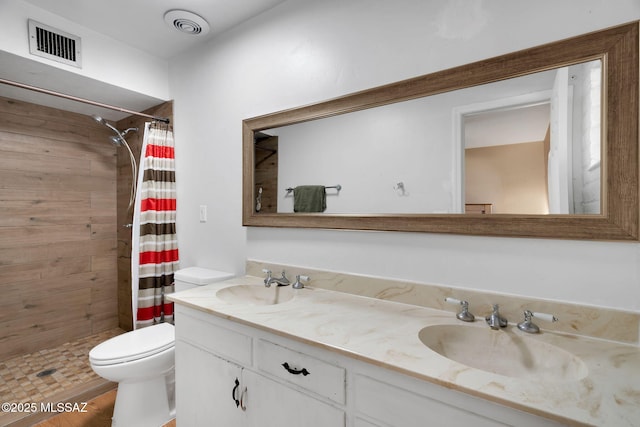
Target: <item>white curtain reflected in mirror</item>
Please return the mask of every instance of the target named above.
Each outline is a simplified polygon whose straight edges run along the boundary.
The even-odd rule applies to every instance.
[[[464,143],[465,185],[464,195],[465,213],[539,214],[599,214],[601,210],[601,116],[602,78],[601,61],[597,60],[562,68],[543,73],[548,81],[549,91],[532,92],[511,98],[505,98],[459,108]]]

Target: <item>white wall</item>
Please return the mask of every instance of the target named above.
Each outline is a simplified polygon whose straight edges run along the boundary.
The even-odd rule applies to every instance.
[[[448,97],[440,95],[299,124],[275,129],[278,139],[278,212],[293,212],[293,194],[287,195],[285,189],[299,185],[342,185],[342,191],[327,189],[327,213],[386,213],[408,212],[454,213],[453,188],[459,184],[459,171],[452,173],[454,154],[460,155],[450,142],[452,130],[452,109],[442,105]],[[404,197],[394,187],[399,182],[403,182],[407,190]]]
[[[203,48],[186,53],[170,64],[171,91],[175,101],[179,226],[182,266],[198,264],[242,273],[245,257],[324,269],[404,279],[635,310],[640,310],[640,244],[496,238],[430,234],[259,228],[244,229],[241,225],[241,121],[245,118],[328,99],[340,95],[576,35],[640,18],[640,3],[636,0],[603,1],[599,0],[542,0],[535,2],[524,0],[397,0],[299,0],[287,2],[238,27]],[[209,205],[209,222],[198,223],[199,204]]]
[[[61,17],[19,0],[0,0],[0,50],[73,73],[126,89],[161,99],[170,99],[168,80],[168,68],[167,61],[153,56]],[[32,19],[62,31],[81,37],[82,51],[82,68],[70,66],[31,55],[29,51],[27,19]],[[39,85],[54,89],[55,82],[47,82],[33,81],[34,76],[21,76],[20,82]],[[6,71],[0,62],[0,71],[5,71],[1,74],[6,78]]]

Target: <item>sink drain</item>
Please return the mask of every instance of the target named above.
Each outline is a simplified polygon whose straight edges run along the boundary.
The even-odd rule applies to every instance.
[[[38,373],[36,376],[39,377],[43,377],[48,376],[56,372],[56,369],[54,368],[50,368],[52,369],[47,369]]]

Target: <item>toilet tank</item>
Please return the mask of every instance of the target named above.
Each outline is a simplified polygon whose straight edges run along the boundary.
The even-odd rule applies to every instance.
[[[229,279],[235,276],[231,273],[225,272],[198,267],[189,267],[176,271],[174,274],[175,285],[174,286],[174,291],[178,292],[196,287],[205,285]]]

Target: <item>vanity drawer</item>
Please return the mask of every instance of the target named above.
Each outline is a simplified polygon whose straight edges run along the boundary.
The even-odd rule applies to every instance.
[[[415,392],[362,375],[355,375],[355,406],[358,418],[367,418],[384,425],[408,427],[423,427],[427,425],[435,427],[462,426],[485,427],[502,427],[506,425],[531,426],[537,424],[528,424],[522,423],[508,424],[471,412],[473,407],[456,407],[454,402],[447,403],[419,394]],[[368,422],[357,424],[367,426]],[[434,419],[433,414],[438,414]]]
[[[257,343],[256,360],[257,368],[261,371],[316,393],[340,404],[345,404],[345,369],[313,357],[261,339]]]
[[[251,366],[252,362],[252,337],[243,334],[211,323],[197,316],[191,316],[190,313],[178,312],[176,319],[176,336],[197,346],[213,353],[225,359],[239,364],[245,366]]]

